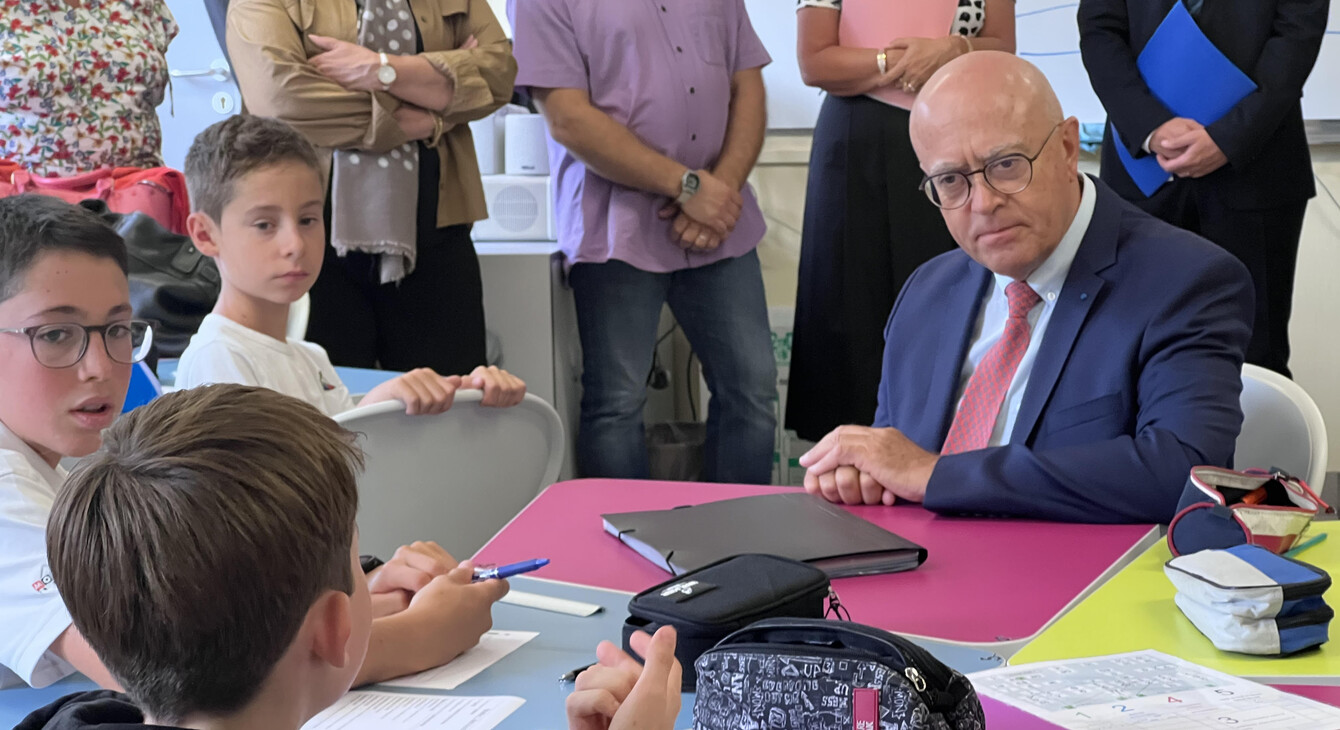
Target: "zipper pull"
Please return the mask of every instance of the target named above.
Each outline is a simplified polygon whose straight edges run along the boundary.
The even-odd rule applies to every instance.
[[[915,667],[909,666],[904,669],[904,674],[918,692],[926,692],[927,685],[923,677]]]
[[[839,620],[851,621],[850,615],[841,601],[835,589],[830,585],[828,588],[828,607],[825,613],[825,617],[830,614],[835,615]]]

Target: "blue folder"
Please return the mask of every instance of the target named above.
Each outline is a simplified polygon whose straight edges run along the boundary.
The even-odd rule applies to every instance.
[[[1257,88],[1255,83],[1209,41],[1182,2],[1176,2],[1138,57],[1137,65],[1150,91],[1176,116],[1192,119],[1207,126],[1216,121]],[[1113,124],[1113,137],[1119,159],[1134,182],[1146,196],[1150,196],[1171,178],[1153,154],[1137,159],[1131,155]]]

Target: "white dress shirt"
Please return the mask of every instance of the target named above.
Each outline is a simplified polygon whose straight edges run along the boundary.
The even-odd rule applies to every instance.
[[[1096,191],[1093,182],[1081,173],[1082,198],[1074,219],[1054,251],[1026,280],[1042,301],[1029,312],[1028,319],[1031,332],[1029,344],[1014,374],[1000,412],[997,416],[988,447],[1009,444],[1019,406],[1022,402],[1032,368],[1049,322],[1075,256],[1091,221],[1096,201]],[[1006,276],[994,274],[994,286],[987,291],[980,308],[967,358],[961,369],[957,403],[961,404],[963,395],[974,371],[1003,334],[1009,311],[1005,290],[1013,280]]]

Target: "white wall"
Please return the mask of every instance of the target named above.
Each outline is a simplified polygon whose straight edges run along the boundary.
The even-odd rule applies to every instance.
[[[1316,400],[1330,429],[1329,470],[1340,470],[1340,308],[1336,304],[1340,286],[1340,206],[1322,189],[1309,207],[1300,249],[1291,336],[1293,352],[1290,364],[1296,379]],[[757,191],[770,228],[760,248],[770,307],[794,305],[801,225],[804,205],[809,139],[807,135],[773,134],[768,137],[760,163],[751,179]],[[1315,167],[1320,182],[1340,199],[1340,143],[1313,147]],[[1088,156],[1081,162],[1088,172],[1097,172],[1096,157]]]

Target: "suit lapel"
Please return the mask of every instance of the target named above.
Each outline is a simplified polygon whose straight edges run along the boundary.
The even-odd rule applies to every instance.
[[[934,429],[931,434],[932,449],[938,451],[947,435],[955,411],[962,366],[966,358],[984,294],[993,280],[990,271],[966,258],[964,274],[944,298],[945,306],[939,309],[940,315],[937,322],[929,325],[942,334],[934,361],[927,399],[928,409],[939,407],[939,412],[929,411],[925,414],[926,423]]]
[[[1097,199],[1092,219],[1075,257],[1037,353],[1010,440],[1012,444],[1029,444],[1042,411],[1052,394],[1060,374],[1071,353],[1079,332],[1106,281],[1096,274],[1115,262],[1117,241],[1121,212],[1116,196],[1101,181],[1091,180],[1096,188]]]

